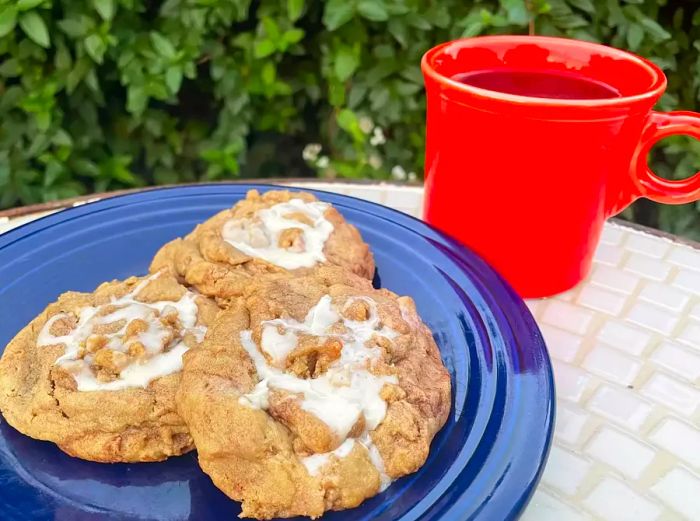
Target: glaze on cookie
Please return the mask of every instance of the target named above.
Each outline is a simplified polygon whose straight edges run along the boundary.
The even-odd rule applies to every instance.
[[[17,335],[8,345],[0,362],[0,410],[8,422],[18,430],[34,438],[54,442],[68,454],[85,459],[104,462],[157,461],[192,450],[193,444],[187,428],[175,410],[174,396],[180,377],[183,354],[201,343],[208,325],[219,310],[214,301],[185,289],[168,273],[157,273],[146,278],[133,278],[103,284],[93,293],[68,292],[61,296]]]
[[[264,519],[302,515],[318,518],[325,511],[351,508],[385,489],[393,480],[418,470],[427,458],[432,439],[445,422],[450,408],[450,380],[431,333],[417,315],[412,299],[374,288],[367,282],[335,268],[321,268],[311,275],[265,280],[219,315],[201,349],[186,354],[181,386],[177,395],[178,410],[189,425],[197,447],[201,467],[227,495],[242,502],[242,516]]]
[[[151,272],[166,268],[176,275],[182,283],[193,286],[203,293],[224,301],[243,294],[248,286],[263,277],[287,276],[291,272],[298,274],[310,272],[322,266],[332,265],[339,266],[362,277],[372,279],[375,269],[372,255],[356,228],[348,223],[332,205],[319,201],[311,194],[303,192],[269,191],[261,194],[253,190],[232,208],[221,212],[198,226],[186,237],[172,241],[158,251],[152,262]]]

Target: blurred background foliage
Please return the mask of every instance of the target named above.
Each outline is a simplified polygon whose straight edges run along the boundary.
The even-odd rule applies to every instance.
[[[408,180],[421,179],[425,105],[419,63],[422,53],[436,43],[457,37],[504,33],[532,33],[565,36],[608,43],[650,57],[669,74],[669,88],[660,109],[697,109],[700,90],[700,4],[678,0],[329,0],[324,2],[301,0],[0,0],[0,207],[34,203],[99,191],[158,184],[246,177],[295,177],[308,176]],[[700,205],[660,206],[642,200],[625,213],[625,217],[700,240]],[[653,150],[653,167],[666,178],[683,178],[700,168],[700,145],[686,137],[665,140]]]

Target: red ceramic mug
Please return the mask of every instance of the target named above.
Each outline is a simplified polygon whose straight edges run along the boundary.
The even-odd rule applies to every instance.
[[[656,65],[630,53],[597,44],[558,38],[527,36],[489,36],[447,42],[428,51],[421,60],[427,95],[427,138],[425,168],[426,220],[476,251],[496,268],[523,297],[549,296],[573,287],[587,275],[604,221],[642,196],[661,203],[687,203],[700,199],[700,173],[678,182],[657,177],[647,166],[647,154],[656,141],[673,134],[686,134],[700,139],[700,114],[689,112],[662,113],[651,110],[666,88],[666,77]],[[554,97],[533,97],[490,90],[454,80],[457,75],[493,70],[498,74],[527,71],[565,75],[570,73],[617,90],[616,96],[593,99],[561,99]]]

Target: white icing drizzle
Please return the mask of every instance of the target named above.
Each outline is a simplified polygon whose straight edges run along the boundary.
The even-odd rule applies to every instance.
[[[400,297],[398,301],[400,313],[404,321],[414,328],[419,329],[421,325],[421,321],[416,314],[408,305],[404,299],[405,297]]]
[[[385,473],[384,461],[376,446],[373,442],[368,432],[364,432],[358,440],[351,438],[346,439],[339,447],[332,451],[324,453],[314,454],[310,456],[302,458],[302,462],[311,476],[317,476],[323,467],[329,463],[331,455],[341,459],[347,456],[351,452],[354,447],[356,442],[364,446],[367,451],[371,461],[379,473],[380,479],[380,485],[379,492],[384,491],[394,481]]]
[[[231,219],[224,224],[222,230],[222,238],[239,250],[248,255],[262,259],[287,269],[295,269],[303,267],[311,267],[326,260],[323,250],[326,242],[333,230],[333,226],[323,215],[330,205],[322,202],[306,202],[300,199],[291,199],[290,201],[259,210],[252,219]],[[279,240],[283,231],[292,228],[301,229],[301,240],[288,248],[279,247]],[[312,224],[293,219],[289,214],[302,213]]]
[[[331,300],[329,296],[324,296],[315,306],[310,309],[303,323],[292,319],[277,319],[262,322],[262,330],[261,347],[272,358],[275,365],[283,367],[289,353],[297,347],[297,333],[303,333],[321,337],[325,335],[328,328],[340,320],[341,316],[331,307]],[[280,329],[284,329],[284,333],[279,333]]]
[[[140,302],[134,299],[148,283],[160,274],[156,273],[138,284],[131,292],[119,298],[113,297],[106,306],[116,307],[111,313],[105,313],[105,306],[86,306],[79,311],[77,323],[69,335],[55,336],[49,331],[56,321],[70,316],[64,312],[54,315],[47,321],[37,337],[37,346],[64,344],[65,352],[54,363],[64,367],[74,376],[79,391],[114,390],[146,386],[154,379],[182,370],[182,356],[188,349],[182,338],[190,332],[201,343],[207,328],[196,324],[198,311],[195,294],[188,291],[177,301]],[[128,353],[129,347],[138,342],[145,348],[145,356],[123,367],[117,378],[108,382],[99,381],[90,367],[94,360],[94,354],[87,354],[81,358],[79,351],[94,333],[93,328],[99,325],[115,323],[123,320],[124,324],[116,332],[98,334],[107,339],[104,347],[119,353]],[[164,325],[159,318],[175,313],[182,333],[174,338],[172,329]],[[124,338],[128,324],[137,319],[147,323],[147,329],[131,336],[128,340]]]
[[[375,375],[368,370],[368,364],[380,356],[380,349],[367,347],[365,343],[377,334],[391,340],[397,336],[396,332],[385,326],[381,325],[375,302],[369,297],[354,297],[346,300],[345,309],[358,299],[367,303],[369,314],[367,320],[357,321],[343,318],[332,306],[331,297],[325,294],[308,313],[303,323],[291,318],[270,320],[262,323],[262,349],[271,356],[276,365],[283,364],[287,356],[296,346],[296,334],[301,333],[317,336],[338,338],[342,343],[340,358],[331,363],[325,373],[315,378],[303,379],[270,365],[253,340],[251,331],[242,331],[240,335],[241,343],[253,362],[260,380],[253,390],[240,398],[240,403],[256,408],[267,409],[270,389],[278,389],[302,395],[301,407],[321,420],[343,440],[342,444],[332,452],[310,456],[301,460],[313,476],[328,461],[331,454],[343,458],[350,452],[355,441],[346,437],[361,415],[365,421],[365,430],[358,442],[365,446],[373,463],[382,477],[382,491],[391,480],[386,476],[381,456],[371,440],[369,432],[377,428],[386,415],[387,406],[380,393],[384,385],[398,383],[397,376]],[[330,332],[331,327],[340,322],[344,327],[344,333]]]
[[[320,469],[330,461],[330,456],[333,455],[339,458],[344,458],[351,452],[355,444],[355,440],[352,438],[348,438],[337,448],[330,452],[315,454],[302,458],[302,462],[311,476],[315,476],[319,474]]]
[[[367,449],[370,459],[380,475],[380,492],[386,490],[393,480],[386,474],[383,459],[376,446],[373,442],[368,432],[364,432],[358,441]]]
[[[279,328],[273,324],[269,323],[262,327],[261,348],[272,357],[274,363],[277,365],[283,364],[289,354],[297,345],[297,334],[292,330],[288,330],[281,334],[279,332]]]

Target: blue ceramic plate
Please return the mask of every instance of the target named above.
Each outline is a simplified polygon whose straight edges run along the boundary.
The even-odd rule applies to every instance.
[[[537,484],[550,444],[554,414],[554,392],[551,367],[540,332],[522,300],[478,257],[418,220],[382,206],[348,197],[318,192],[316,196],[335,205],[361,232],[373,249],[379,271],[374,283],[414,298],[420,313],[432,330],[452,379],[453,407],[447,423],[434,440],[428,461],[420,471],[395,482],[388,490],[351,511],[327,513],[324,521],[397,520],[505,520],[518,518]],[[116,197],[64,211],[28,224],[0,236],[0,347],[4,345],[28,322],[61,293],[68,290],[92,291],[101,281],[145,273],[151,257],[162,244],[191,230],[195,224],[240,200],[251,185],[202,185],[164,189]],[[72,520],[234,520],[240,507],[217,490],[198,468],[194,454],[150,464],[96,464],[68,457],[50,443],[37,441],[21,435],[0,419],[0,506],[3,521]]]

